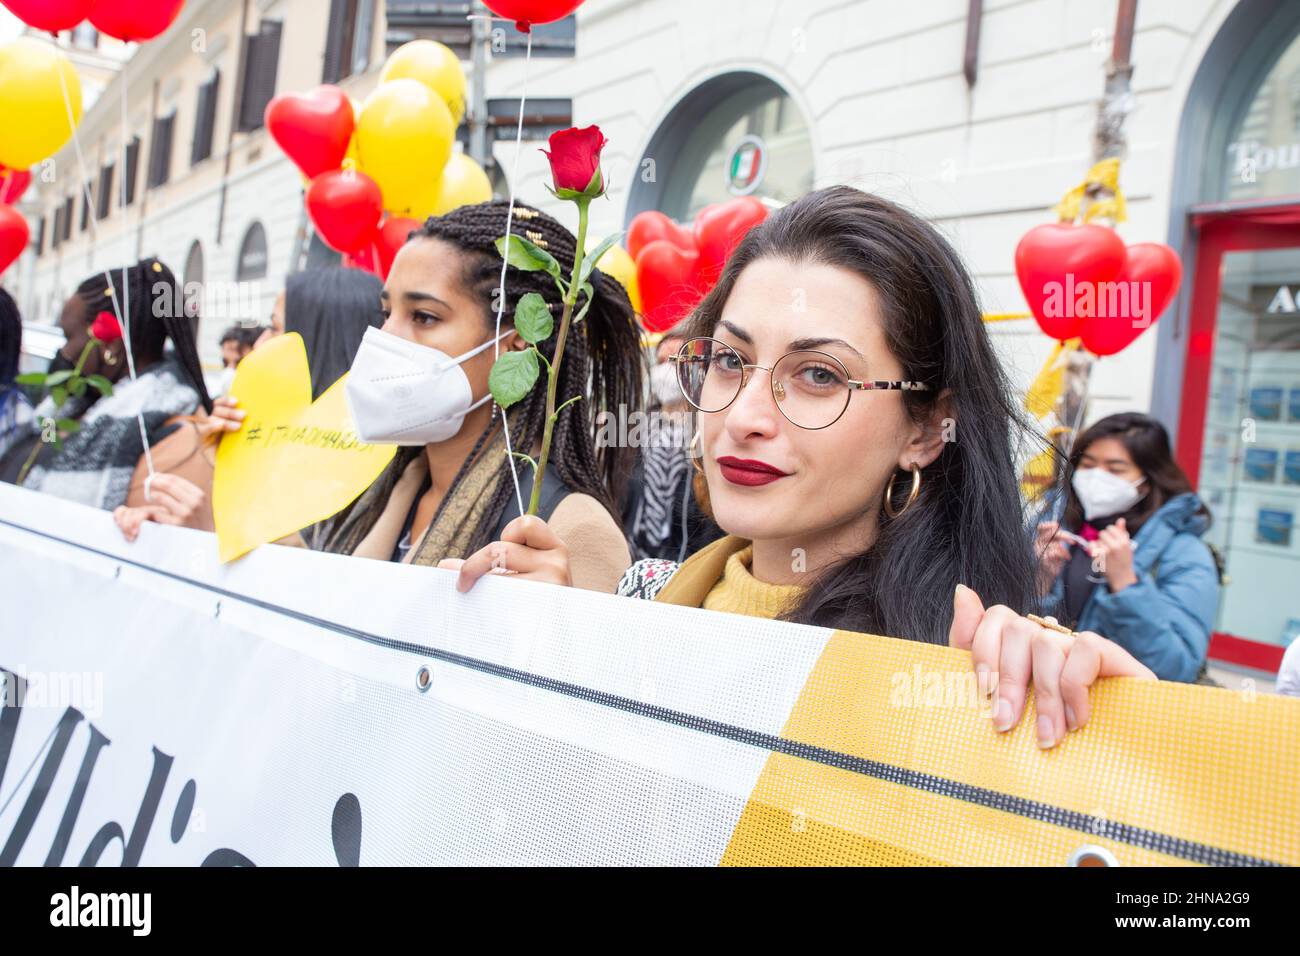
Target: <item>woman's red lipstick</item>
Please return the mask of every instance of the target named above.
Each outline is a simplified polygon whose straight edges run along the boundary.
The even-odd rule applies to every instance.
[[[763,461],[740,459],[729,456],[718,458],[717,462],[724,478],[733,483],[746,486],[756,486],[770,483],[789,474]]]

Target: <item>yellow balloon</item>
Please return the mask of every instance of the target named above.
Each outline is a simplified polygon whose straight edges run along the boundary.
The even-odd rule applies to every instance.
[[[444,169],[440,184],[430,204],[428,213],[421,210],[419,218],[426,218],[430,215],[442,215],[461,206],[486,202],[492,199],[492,188],[488,177],[481,167],[469,156],[463,153],[454,153]]]
[[[436,41],[422,39],[409,42],[395,50],[388,59],[381,73],[380,82],[384,83],[392,80],[406,78],[417,80],[433,91],[449,108],[455,125],[459,125],[465,113],[466,79],[459,59],[449,48]]]
[[[51,156],[67,143],[82,115],[81,83],[73,66],[65,55],[47,42],[25,37],[0,46],[0,163],[11,168],[26,169]],[[74,121],[69,125],[68,104]]]
[[[622,245],[614,245],[607,250],[596,264],[598,268],[618,281],[626,290],[634,309],[638,313],[642,312],[642,307],[637,280],[636,263]],[[593,247],[599,243],[588,243]]]
[[[395,215],[415,217],[422,199],[436,189],[443,170],[451,156],[455,128],[448,107],[424,85],[414,79],[398,79],[380,85],[367,98],[358,117],[355,136],[360,167],[381,189],[384,207]]]

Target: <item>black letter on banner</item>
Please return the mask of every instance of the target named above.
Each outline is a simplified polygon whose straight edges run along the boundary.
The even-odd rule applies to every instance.
[[[235,850],[227,848],[220,848],[209,854],[202,862],[201,867],[256,867],[253,862]]]
[[[45,863],[47,867],[61,866],[74,827],[96,762],[101,749],[111,741],[91,723],[89,726],[91,737],[71,795]]]
[[[0,866],[12,867],[43,805],[76,725],[83,719],[83,713],[69,706],[61,717],[48,753],[21,812],[0,855]],[[0,751],[4,759],[0,761],[0,782],[12,745],[13,735],[16,730],[20,707],[6,708],[0,723],[4,725],[0,732]],[[11,674],[8,680],[16,680]]]
[[[156,813],[173,758],[153,747],[154,767],[128,841],[125,837],[121,827],[116,821],[105,824],[92,839],[81,860],[79,866],[97,865],[100,856],[113,839],[123,840],[123,854],[122,867],[135,867],[139,861]]]
[[[358,798],[353,793],[345,793],[338,800],[333,811],[331,833],[336,859],[340,867],[359,867],[362,825],[362,814]]]

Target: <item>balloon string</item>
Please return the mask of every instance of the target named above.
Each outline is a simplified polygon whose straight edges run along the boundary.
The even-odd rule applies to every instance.
[[[71,103],[66,78],[62,69],[58,67],[57,71],[72,141],[81,177],[84,208],[90,228],[92,245],[98,246],[98,219],[93,205],[85,160],[77,131],[77,124]],[[110,293],[109,297],[123,338],[129,377],[134,383],[137,379],[130,336],[129,323],[123,314],[123,308],[129,316],[129,290],[127,286],[127,266],[123,266],[123,290],[125,302],[120,306],[114,293],[110,271],[106,268],[103,272]],[[154,476],[154,468],[142,409],[135,413],[150,479]],[[123,94],[123,138],[127,131],[125,123],[126,111],[126,64],[120,72]],[[121,175],[124,183],[127,172],[124,161]],[[127,153],[123,143],[123,160]],[[126,199],[124,190],[120,199]]]
[[[522,134],[532,42],[532,32],[528,31],[527,36],[526,51],[514,153],[509,181],[509,199],[504,248],[497,297],[494,349],[494,361],[499,358],[502,316],[505,302],[505,283],[515,202],[515,186],[517,181],[518,165],[522,147]],[[510,468],[520,516],[525,512],[505,408],[502,407],[502,425],[505,437],[508,463]],[[543,476],[534,473],[534,482],[543,481]]]
[[[123,63],[122,69],[119,75],[121,80],[121,125],[119,199],[119,207],[125,218],[125,206],[128,149],[127,142],[129,128],[128,119],[127,63]],[[137,416],[148,473],[144,487],[146,502],[151,500],[150,486],[155,475],[154,464],[141,410]],[[128,268],[124,260],[122,268],[122,282],[124,301],[123,308],[129,320],[121,325],[125,331],[129,327],[130,304],[130,295],[128,279]],[[132,349],[128,331],[124,332],[129,374],[134,382],[136,376]]]

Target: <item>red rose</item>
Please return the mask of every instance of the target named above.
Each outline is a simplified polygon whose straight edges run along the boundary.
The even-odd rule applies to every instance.
[[[102,343],[107,344],[122,338],[121,327],[115,315],[107,311],[101,311],[96,317],[91,326],[90,334]]]
[[[593,125],[583,129],[571,128],[553,133],[548,140],[550,151],[542,150],[547,156],[551,166],[554,187],[559,197],[571,199],[577,194],[593,197],[601,195],[604,190],[603,178],[600,174],[600,153],[607,141],[599,127]]]

